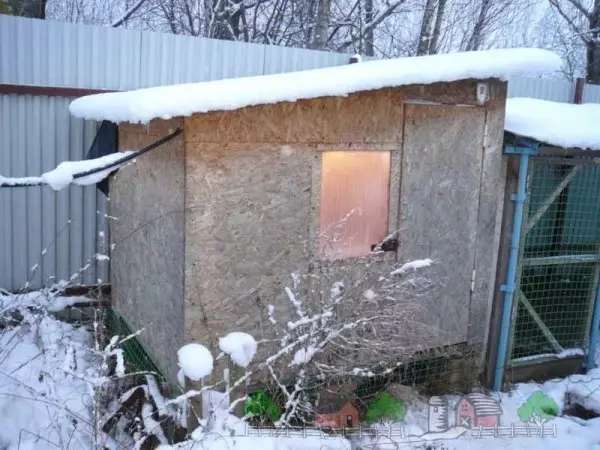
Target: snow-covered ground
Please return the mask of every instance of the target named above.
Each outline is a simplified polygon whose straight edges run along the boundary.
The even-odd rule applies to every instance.
[[[559,408],[559,416],[568,407],[565,403],[568,394],[572,401],[600,414],[600,369],[594,369],[586,375],[574,375],[565,379],[551,380],[542,384],[524,383],[516,385],[511,392],[492,395],[502,409],[499,426],[502,437],[485,436],[479,439],[477,430],[463,430],[458,438],[445,439],[440,434],[427,432],[429,407],[425,404],[416,405],[409,407],[404,423],[406,435],[414,435],[409,439],[395,439],[397,448],[384,438],[379,439],[380,449],[421,449],[424,442],[429,441],[436,448],[447,450],[501,450],[505,449],[526,450],[600,450],[600,418],[587,420],[565,416],[555,418],[545,423],[545,437],[540,437],[533,431],[531,437],[508,437],[511,432],[509,428],[513,425],[517,428],[526,425],[519,416],[519,410],[534,392],[542,391],[555,401]],[[539,427],[530,423],[532,430],[539,431]],[[449,408],[449,417],[456,414]],[[555,424],[556,436],[552,435]]]
[[[56,298],[56,303],[49,301],[48,297],[39,293],[33,293],[21,296],[9,296],[0,294],[0,381],[0,449],[6,450],[61,449],[91,449],[92,422],[91,417],[92,392],[89,384],[79,377],[88,373],[94,360],[90,352],[92,341],[90,333],[82,328],[76,328],[41,312],[39,306],[52,304],[53,309],[71,302],[75,299]]]
[[[81,299],[53,298],[36,292],[22,296],[0,295],[0,427],[0,450],[25,450],[58,448],[85,450],[93,448],[92,382],[101,372],[101,359],[94,350],[92,336],[87,330],[64,323],[43,312],[49,309],[56,310]],[[486,436],[478,439],[476,431],[450,426],[450,430],[437,433],[428,431],[429,407],[425,401],[415,401],[407,406],[407,413],[403,424],[393,424],[394,429],[402,428],[403,437],[385,438],[387,427],[381,427],[381,437],[375,441],[362,437],[363,448],[397,449],[492,450],[514,449],[521,450],[600,450],[600,418],[585,420],[561,415],[568,408],[567,399],[600,414],[600,369],[594,369],[586,375],[576,375],[560,380],[552,380],[542,384],[529,383],[517,385],[511,392],[493,395],[502,411],[500,422],[500,437]],[[353,446],[348,440],[338,437],[288,435],[282,430],[278,436],[259,436],[256,430],[248,427],[239,419],[223,411],[209,432],[197,429],[189,441],[173,446],[160,446],[161,450],[177,449],[214,450],[226,449],[245,450],[349,449]],[[513,425],[523,427],[519,411],[533,393],[542,391],[556,403],[559,416],[546,422],[546,437],[535,436],[536,424],[531,437],[506,437],[506,430]],[[222,343],[223,351],[234,353],[242,342],[252,354],[256,345],[246,337],[234,335]],[[239,357],[244,364],[250,355],[245,353]],[[460,397],[447,397],[451,404]],[[450,407],[448,417],[456,415]]]

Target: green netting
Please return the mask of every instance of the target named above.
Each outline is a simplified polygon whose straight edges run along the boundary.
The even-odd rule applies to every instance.
[[[137,338],[133,337],[124,342],[120,347],[123,351],[125,360],[129,367],[129,371],[140,372],[150,372],[154,373],[160,383],[168,381],[151,356],[149,352]],[[124,318],[114,308],[107,308],[104,312],[104,322],[109,338],[116,335],[120,336],[121,339],[133,334],[132,328],[128,324]]]
[[[516,293],[511,338],[511,360],[544,355],[567,354],[574,349],[584,349],[587,343],[594,300],[600,271],[600,168],[593,166],[559,164],[546,160],[534,158],[531,163],[528,181],[528,197],[525,210],[521,243],[518,288]]]

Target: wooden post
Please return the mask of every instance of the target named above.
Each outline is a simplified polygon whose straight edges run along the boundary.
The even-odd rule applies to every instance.
[[[583,95],[585,83],[585,79],[583,78],[576,78],[575,83],[575,89],[573,103],[576,104],[582,104],[583,99]]]

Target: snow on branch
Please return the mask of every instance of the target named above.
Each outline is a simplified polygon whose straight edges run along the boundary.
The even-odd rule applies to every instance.
[[[119,152],[111,154],[98,158],[80,161],[66,161],[59,164],[56,168],[37,177],[33,177],[11,178],[0,175],[0,188],[6,187],[10,188],[15,187],[23,187],[47,185],[57,191],[63,189],[72,183],[84,186],[98,183],[120,168],[124,164],[145,153],[156,148],[172,139],[181,133],[183,129],[179,128],[174,132],[168,135],[140,150]]]
[[[136,152],[127,151],[108,155],[94,159],[79,161],[66,161],[59,164],[56,168],[37,177],[8,178],[0,175],[0,187],[16,187],[39,186],[46,185],[57,191],[63,189],[72,183],[82,186],[95,184],[101,181],[120,167],[125,159]],[[93,172],[88,175],[80,176],[87,172]]]

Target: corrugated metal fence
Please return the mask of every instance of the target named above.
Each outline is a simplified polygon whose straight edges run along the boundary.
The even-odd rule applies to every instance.
[[[10,17],[0,15],[0,84],[7,84],[123,90],[165,84],[200,81],[310,69],[349,63],[349,55],[161,34]],[[88,263],[95,254],[106,252],[107,222],[105,198],[93,187],[72,186],[57,193],[46,187],[0,189],[0,287],[15,291],[28,283],[35,288],[62,279],[66,280]],[[69,117],[68,108],[71,98],[23,95],[0,95],[0,173],[5,176],[34,176],[53,168],[62,161],[83,159],[95,135],[96,124]],[[108,280],[108,262],[94,260],[79,281],[87,284]]]
[[[165,84],[200,81],[301,70],[345,64],[349,62],[349,55],[253,44],[239,43],[173,35],[0,16],[0,84],[6,84],[122,90]],[[0,190],[0,287],[16,291],[28,282],[34,287],[71,277],[97,253],[105,253],[108,236],[105,198],[93,188],[73,186],[58,193],[42,187]],[[95,134],[96,124],[69,117],[68,109],[70,98],[25,95],[0,95],[0,174],[7,176],[34,176],[53,168],[61,161],[83,159]],[[568,102],[573,98],[571,82],[518,78],[509,81],[509,96],[529,96]],[[95,260],[79,281],[87,284],[108,280],[108,262]],[[600,87],[585,86],[584,101],[600,102]]]

